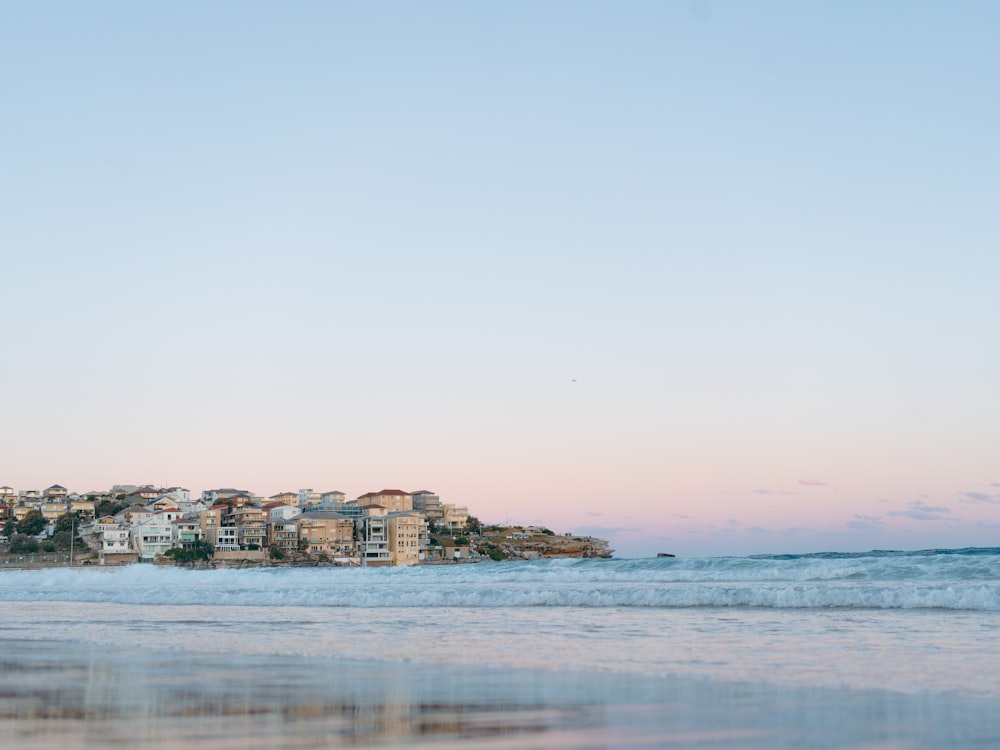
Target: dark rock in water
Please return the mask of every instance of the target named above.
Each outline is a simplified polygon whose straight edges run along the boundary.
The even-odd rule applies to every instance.
[[[672,558],[676,557],[674,554],[661,552],[662,553],[657,553],[657,557],[664,558]]]

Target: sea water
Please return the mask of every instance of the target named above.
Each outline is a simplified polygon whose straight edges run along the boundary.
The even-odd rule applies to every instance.
[[[559,560],[386,568],[284,568],[201,571],[143,565],[114,569],[68,567],[0,574],[0,630],[3,640],[33,654],[66,653],[66,643],[87,645],[97,662],[146,664],[148,682],[158,660],[186,665],[181,680],[196,679],[222,697],[235,686],[220,675],[240,664],[239,690],[294,671],[290,663],[320,664],[329,678],[308,692],[357,707],[359,683],[373,685],[372,706],[398,705],[400,684],[408,686],[403,704],[420,722],[361,735],[373,746],[405,738],[483,747],[512,734],[544,746],[637,747],[993,747],[1000,743],[1000,548],[691,559]],[[415,731],[432,704],[468,716],[470,701],[489,718],[490,732]],[[281,692],[288,705],[302,705],[301,680],[289,678]],[[326,727],[321,737],[346,736]],[[83,702],[81,691],[61,699]],[[276,699],[253,699],[273,708]],[[508,709],[497,726],[498,707]]]

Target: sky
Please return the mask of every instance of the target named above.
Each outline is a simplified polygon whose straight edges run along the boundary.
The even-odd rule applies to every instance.
[[[82,492],[122,483],[244,488],[262,495],[306,487],[358,495],[383,488],[429,489],[487,522],[531,523],[609,538],[620,557],[996,546],[1000,537],[1000,235],[997,213],[1000,166],[1000,4],[992,2],[724,2],[717,0],[594,2],[49,2],[0,4],[0,484],[35,490],[57,483]]]

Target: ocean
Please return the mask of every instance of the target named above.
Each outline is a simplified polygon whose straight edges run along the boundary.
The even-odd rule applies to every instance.
[[[374,747],[493,748],[800,747],[889,749],[1000,747],[1000,548],[680,559],[553,560],[365,569],[289,568],[201,571],[143,565],[112,569],[61,568],[0,572],[0,675],[0,746],[21,748],[126,747]]]

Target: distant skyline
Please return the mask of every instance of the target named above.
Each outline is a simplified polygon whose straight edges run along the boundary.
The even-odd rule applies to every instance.
[[[98,2],[7,3],[0,7],[0,78],[6,106],[0,133],[0,485],[42,489],[56,482],[78,492],[138,481],[183,485],[194,491],[232,484],[266,495],[303,486],[359,494],[383,487],[432,490],[487,522],[514,521],[610,538],[618,556],[738,554],[998,545],[1000,534],[1000,315],[998,230],[1000,5],[992,2],[670,2],[424,3],[238,2],[138,4]]]

